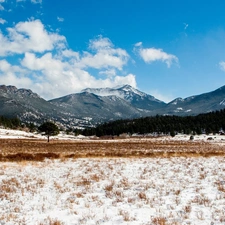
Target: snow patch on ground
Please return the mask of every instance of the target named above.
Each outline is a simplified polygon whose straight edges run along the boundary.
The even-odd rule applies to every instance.
[[[46,224],[56,221],[60,224],[78,225],[82,224],[95,225],[93,224],[115,225],[124,224],[135,225],[158,224],[196,224],[200,225],[211,224],[219,225],[225,223],[225,157],[195,158],[177,158],[154,158],[126,159],[94,158],[58,160],[48,160],[41,162],[0,163],[0,224],[10,225],[19,224],[33,225]]]
[[[18,139],[21,138],[43,138],[43,136],[42,135],[29,132],[28,132],[17,130],[6,129],[0,128],[0,138],[6,138],[10,139],[14,138]]]
[[[38,133],[34,133],[23,131],[17,130],[13,130],[0,128],[0,139],[2,138],[15,139],[27,139],[25,138],[32,139],[34,138],[39,139],[46,139],[46,136],[42,135]],[[218,135],[220,134],[210,135],[203,134],[201,135],[194,135],[194,140],[192,141],[206,141],[212,143],[219,143],[224,144],[225,142],[225,135]],[[184,141],[189,141],[191,135],[182,134],[178,134],[174,137],[172,137],[168,135],[160,136],[155,136],[156,141],[157,140],[163,140]],[[86,137],[82,135],[74,136],[76,135],[68,135],[63,132],[60,133],[60,134],[56,136],[52,136],[51,139],[60,140],[72,140],[89,139],[93,137]],[[145,136],[138,135],[133,135],[132,138],[133,140],[136,136],[137,139],[143,139],[146,137],[148,138],[152,136],[147,135]],[[128,136],[127,134],[126,139],[129,138],[129,134]],[[119,139],[118,141],[123,141],[123,139]],[[112,140],[116,142],[116,139]]]
[[[26,138],[31,139],[35,138],[38,139],[46,139],[46,136],[42,135],[38,133],[26,132],[27,131],[16,130],[6,129],[0,128],[0,140],[1,138],[14,139],[22,139]],[[86,137],[82,135],[74,136],[76,135],[68,135],[62,132],[59,135],[55,136],[51,136],[51,139],[69,140],[78,139],[83,139]]]

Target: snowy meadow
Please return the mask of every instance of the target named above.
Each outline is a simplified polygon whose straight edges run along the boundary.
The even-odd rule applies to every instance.
[[[155,139],[90,141],[86,140],[72,141],[53,141],[47,145],[45,141],[2,139],[0,141],[1,160],[0,165],[0,225],[11,225],[17,224],[36,225],[77,225],[84,224],[93,225],[97,224],[114,225],[120,224],[141,225],[176,225],[185,224],[208,225],[225,224],[225,169],[224,140],[219,137],[214,138],[214,142],[209,143],[203,138],[191,142],[187,139],[178,138],[171,140],[167,138]],[[123,153],[118,156],[118,151]]]
[[[173,158],[91,158],[47,160],[43,162],[2,162],[0,168],[0,181],[1,185],[0,200],[0,224],[69,224],[139,224],[148,225],[184,224],[225,224],[225,157],[212,157],[206,158],[200,157],[194,158],[171,157]]]

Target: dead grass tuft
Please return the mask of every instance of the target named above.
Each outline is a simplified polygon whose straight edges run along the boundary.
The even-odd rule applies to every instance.
[[[152,225],[166,225],[166,219],[162,217],[154,217],[150,220],[152,220]]]
[[[55,220],[48,218],[44,223],[40,222],[42,223],[39,223],[39,225],[64,225],[64,223],[58,220]]]

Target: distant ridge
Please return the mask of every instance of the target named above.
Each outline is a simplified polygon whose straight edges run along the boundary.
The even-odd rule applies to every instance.
[[[184,99],[180,98],[177,98],[167,104],[164,102],[157,99],[153,96],[149,95],[134,88],[129,85],[113,88],[87,88],[78,93],[65,96],[47,101],[31,90],[27,89],[18,89],[14,86],[0,85],[0,115],[11,117],[18,117],[24,122],[32,122],[39,124],[44,120],[49,119],[55,121],[64,128],[70,127],[71,128],[93,126],[100,123],[113,120],[151,116],[158,114],[161,115],[178,115],[182,116],[189,115],[195,115],[225,108],[225,85],[211,92],[193,96]]]

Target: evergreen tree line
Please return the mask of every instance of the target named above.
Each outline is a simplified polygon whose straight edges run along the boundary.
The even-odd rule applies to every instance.
[[[2,116],[0,116],[0,126],[3,126],[5,128],[9,128],[14,129],[20,127],[21,127],[21,121],[17,118],[9,118]]]
[[[105,123],[100,125],[95,128],[86,129],[82,132],[84,136],[85,135],[94,135],[98,136],[111,135],[119,135],[123,133],[127,133],[132,134],[136,133],[141,134],[155,133],[158,134],[169,134],[173,137],[176,133],[191,134],[198,134],[207,133],[205,134],[214,133],[218,133],[225,130],[225,109],[221,110],[204,114],[200,114],[196,116],[187,116],[183,117],[179,116],[161,116],[157,115],[155,116],[135,119],[129,120],[121,120]]]

